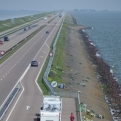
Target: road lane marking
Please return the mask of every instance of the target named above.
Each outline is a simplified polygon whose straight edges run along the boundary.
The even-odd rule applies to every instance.
[[[23,90],[15,103],[7,118],[6,121],[8,121],[8,120],[10,117],[13,111],[19,100],[22,95],[22,94],[24,91],[25,90],[23,85],[22,84],[22,82],[21,82],[25,75],[28,71],[30,68],[30,63],[29,65],[25,71],[16,84],[12,90],[14,89],[16,85],[20,82],[21,83]],[[35,80],[35,82],[38,88],[43,95],[43,93],[41,89],[37,82],[37,80],[40,74],[45,62],[48,55],[47,53],[46,56],[43,62],[39,72]],[[46,40],[49,38],[47,38],[43,44],[38,52],[34,58],[35,59],[37,57],[41,50],[44,45],[46,45],[47,47]],[[48,54],[50,49],[49,47]],[[51,34],[53,32],[52,30]],[[55,30],[55,27],[54,28]],[[12,91],[11,90],[11,92],[12,92]]]
[[[26,110],[28,110],[30,107],[31,106],[26,106]]]
[[[24,77],[28,71],[30,67],[30,63],[22,75],[19,79],[18,81],[12,90],[16,87],[19,82],[21,83],[23,89],[17,100],[14,105],[7,118],[6,121],[8,121],[8,120],[12,113],[19,100],[23,93],[25,89],[24,88],[24,87],[21,82]],[[10,92],[9,94],[11,94]],[[11,90],[11,92],[12,92],[12,91]]]
[[[25,46],[33,40],[36,36],[37,35],[42,32],[43,29],[44,31],[47,27],[48,26],[44,27],[40,32],[33,36],[31,40],[30,40],[24,45],[19,49],[11,56],[5,61],[1,64],[0,65],[1,66],[11,58],[18,52],[23,48],[25,47],[23,46]],[[45,33],[42,35],[43,36]]]

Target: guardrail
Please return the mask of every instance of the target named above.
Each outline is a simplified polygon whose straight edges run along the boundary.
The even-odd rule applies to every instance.
[[[43,18],[46,17],[46,16],[42,17],[41,18],[34,20],[26,24],[26,25],[24,25],[23,26],[21,25],[22,26],[15,29],[5,33],[5,34],[2,34],[0,35],[0,40],[2,38],[5,36],[9,35],[24,28],[24,27],[27,27],[33,24],[36,23],[44,18]],[[51,14],[50,14],[51,15]],[[48,15],[47,16],[48,16]]]
[[[50,91],[53,95],[56,95],[57,92],[55,90],[51,85],[49,81],[48,80],[48,75],[50,72],[51,67],[53,59],[55,54],[56,48],[56,44],[57,42],[62,28],[65,17],[64,15],[64,17],[60,27],[56,37],[54,41],[52,53],[53,53],[53,56],[51,57],[50,58],[45,72],[43,78],[44,82],[47,86]]]
[[[80,93],[82,92],[78,91],[78,103],[79,115],[79,120],[82,121],[82,113],[80,107],[80,103],[81,105],[80,100]]]
[[[0,110],[0,121],[2,119],[10,105],[19,91],[21,88],[20,84],[19,86],[18,84],[13,90],[7,99],[1,107]]]
[[[3,38],[3,37],[11,34],[24,28],[25,27],[27,27],[35,23],[36,23],[44,18],[45,17],[42,17],[38,19],[26,24],[27,25],[24,25],[15,29],[8,32],[4,34],[0,35],[0,39]]]
[[[33,34],[35,33],[40,29],[46,26],[46,24],[43,25],[33,32],[25,38],[21,40],[21,41],[14,45],[9,49],[6,51],[5,50],[5,54],[1,56],[0,54],[0,59],[1,59],[5,56],[11,51],[24,41],[28,38]],[[56,17],[55,15],[54,19]],[[53,19],[49,20],[50,21]]]

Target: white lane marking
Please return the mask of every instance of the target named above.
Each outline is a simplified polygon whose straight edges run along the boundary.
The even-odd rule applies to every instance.
[[[35,82],[38,88],[42,94],[43,94],[43,93],[38,83],[37,82],[38,79],[40,74],[45,62],[48,55],[48,54],[47,54],[43,62],[38,74],[35,80]],[[49,53],[49,51],[47,52]],[[49,48],[49,50],[50,50],[50,49]]]
[[[58,20],[58,21],[54,28],[51,32],[47,38],[45,42],[48,47],[50,48],[48,44],[47,43],[48,39],[55,29],[57,25],[60,21],[62,19]]]
[[[8,121],[8,120],[12,113],[20,98],[24,90],[24,88],[21,81],[22,80],[29,69],[30,67],[30,63],[29,65],[19,80],[12,90],[14,89],[16,85],[20,82],[23,88],[23,91],[22,92],[15,103],[7,118],[6,121]],[[35,82],[38,88],[43,95],[42,91],[37,82],[37,80],[39,76],[43,66],[46,60],[48,54],[47,54],[43,63],[37,76],[35,80]],[[41,50],[44,45],[45,44],[46,45],[44,42],[42,46],[34,58],[35,59]],[[47,37],[46,41],[48,39]],[[50,50],[50,49],[49,48],[49,50]],[[49,54],[49,51],[48,52]],[[12,91],[11,90],[11,92],[12,92]],[[3,105],[3,104],[2,103],[2,105]]]
[[[30,107],[31,106],[26,106],[26,110],[28,110]]]
[[[25,75],[28,71],[30,67],[30,63],[20,78],[17,83],[14,87],[13,89],[14,89],[20,81],[21,84],[23,89],[17,100],[14,105],[7,118],[6,121],[8,121],[8,120],[12,113],[19,100],[22,95],[22,94],[24,91],[25,90],[23,85],[22,85],[21,81],[24,77]]]
[[[19,82],[19,80],[20,82],[23,76],[27,69],[28,70],[30,66],[30,63],[29,65],[23,74],[15,85],[6,98],[2,104],[0,108],[1,108],[10,95]]]
[[[24,45],[19,49],[11,56],[5,61],[0,65],[1,66],[5,63],[11,58],[18,52],[23,48],[25,47],[23,46],[27,46],[25,45],[29,43],[37,36],[35,35],[34,35],[31,40],[30,40]],[[48,26],[44,27],[37,35],[41,33],[42,31],[43,29],[44,31],[47,27]],[[42,35],[43,36],[45,33]],[[43,23],[43,25],[44,25],[44,24]]]
[[[42,64],[42,65],[38,74],[35,80],[35,82],[38,88],[42,94],[43,94],[43,93],[38,83],[37,82],[38,79],[40,74],[45,62],[48,55],[47,53],[43,63]],[[46,44],[46,42],[48,39],[48,37],[45,42]],[[50,46],[49,49],[48,54],[50,50]],[[52,34],[53,30],[52,31],[50,34]],[[56,25],[54,28],[55,30]],[[48,48],[47,44],[46,45]],[[42,52],[44,52],[43,50]]]

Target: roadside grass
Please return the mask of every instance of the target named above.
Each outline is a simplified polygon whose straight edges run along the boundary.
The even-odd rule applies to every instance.
[[[72,15],[68,12],[66,15],[64,22],[64,24],[66,24],[68,26],[75,26],[77,24],[74,24],[72,17]]]
[[[63,77],[63,69],[64,61],[65,51],[65,47],[67,32],[66,34],[67,28],[68,26],[73,25],[74,25],[73,22],[72,18],[70,14],[71,13],[67,13],[66,17],[65,18],[64,23],[60,33],[60,35],[57,42],[56,46],[56,50],[52,64],[50,72],[48,76],[48,80],[49,80],[51,84],[52,81],[56,81],[58,83],[64,83],[64,81],[62,77]],[[43,80],[43,76],[47,66],[49,59],[49,57],[46,62],[47,63],[45,63],[39,78],[38,82],[40,86],[43,91],[44,94],[48,94],[47,91],[49,91],[45,84],[44,84]],[[51,49],[50,52],[52,49],[53,42],[51,45]],[[58,91],[59,90],[56,86],[56,90]],[[45,89],[42,88],[45,86]],[[68,24],[66,23],[65,22],[68,22]],[[55,38],[54,39],[55,41]]]
[[[56,50],[53,61],[50,72],[48,76],[48,79],[50,82],[55,81],[58,83],[61,83],[65,81],[62,80],[63,72],[63,67],[64,55],[64,51],[66,39],[66,26],[63,24],[62,30],[61,30],[59,38],[56,45]]]
[[[48,87],[47,86],[44,82],[43,77],[47,67],[49,60],[49,56],[48,56],[45,62],[41,72],[37,81],[42,90],[42,91],[44,95],[48,95],[49,91]],[[58,32],[57,32],[50,47],[50,53],[52,50],[54,41],[56,37]]]
[[[15,22],[11,22],[11,19],[4,20],[0,21],[0,32],[13,28],[26,23],[29,22],[33,21],[34,20],[38,19],[44,16],[54,13],[55,12],[45,12],[47,13],[42,13],[33,15],[31,16],[32,15],[28,16],[19,18],[15,18],[13,21]]]
[[[46,70],[49,59],[49,57],[47,57],[47,58],[41,72],[37,81],[42,90],[42,91],[44,95],[48,95],[49,90],[45,83],[44,84],[43,77]]]
[[[10,51],[10,52],[0,59],[0,64],[1,64],[5,61],[11,56],[24,45],[31,39],[40,31],[46,26],[44,25],[42,26],[35,32],[28,37],[27,37],[25,41],[22,41],[19,45],[15,47],[16,48]]]

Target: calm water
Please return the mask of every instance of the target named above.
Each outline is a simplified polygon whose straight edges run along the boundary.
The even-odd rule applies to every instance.
[[[93,29],[92,30],[88,30],[86,31],[88,34],[90,39],[97,47],[101,56],[105,61],[106,62],[110,65],[114,73],[117,78],[118,82],[121,83],[121,12],[107,12],[102,11],[98,12],[72,12],[72,13],[77,20],[79,24],[91,27],[93,27]]]
[[[21,11],[9,10],[11,11],[5,10],[0,10],[0,20],[4,20],[14,18],[22,17],[30,15],[32,15],[37,14],[42,12],[32,11]]]

